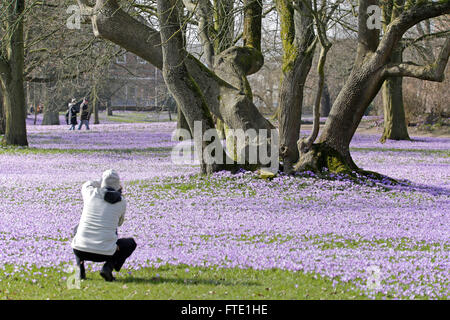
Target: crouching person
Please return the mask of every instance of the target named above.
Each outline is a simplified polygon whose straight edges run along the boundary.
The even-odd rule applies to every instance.
[[[84,261],[105,262],[99,274],[107,281],[114,281],[112,270],[119,271],[127,258],[132,254],[136,247],[136,244],[133,238],[124,238],[118,239],[117,228],[123,224],[126,207],[126,201],[122,195],[122,189],[118,174],[113,170],[108,170],[103,173],[101,182],[93,181],[87,181],[82,187],[82,194],[84,205],[82,215],[77,229],[71,245],[75,255],[79,273],[81,279],[86,279],[84,265]]]

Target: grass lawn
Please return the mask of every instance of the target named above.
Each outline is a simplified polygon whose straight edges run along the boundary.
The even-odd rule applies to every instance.
[[[67,282],[72,274],[56,269],[35,269],[30,273],[20,272],[6,278],[3,273],[12,271],[13,267],[7,267],[2,273],[0,285],[0,299],[7,299],[144,299],[184,299],[188,300],[193,299],[203,300],[210,299],[238,299],[242,300],[261,299],[365,299],[348,284],[337,284],[333,286],[332,282],[310,274],[306,275],[300,272],[290,272],[277,269],[260,271],[249,269],[222,269],[191,267],[183,265],[172,266],[169,265],[157,268],[145,268],[131,272],[124,270],[116,274],[116,281],[111,283],[103,281],[98,272],[87,272],[87,279],[80,282],[80,289],[68,289]]]

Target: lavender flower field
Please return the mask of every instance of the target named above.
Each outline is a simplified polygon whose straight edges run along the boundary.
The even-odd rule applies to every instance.
[[[66,126],[28,126],[30,149],[0,149],[0,266],[13,265],[15,271],[0,273],[0,281],[7,281],[8,277],[35,267],[58,268],[74,259],[70,244],[73,225],[77,224],[82,211],[81,184],[87,180],[99,179],[102,171],[113,167],[120,173],[128,203],[125,223],[119,230],[120,236],[133,236],[139,245],[124,267],[130,270],[162,266],[167,264],[226,268],[279,269],[309,273],[330,279],[335,283],[350,283],[355,290],[373,298],[377,296],[406,299],[421,297],[433,299],[449,298],[450,284],[450,138],[413,137],[413,141],[379,143],[377,135],[357,134],[352,143],[352,154],[357,166],[387,175],[403,182],[394,186],[373,182],[358,184],[340,177],[333,180],[318,179],[310,173],[295,177],[280,175],[271,180],[260,179],[256,173],[242,172],[234,175],[224,172],[208,177],[198,176],[198,167],[172,164],[170,154],[172,146],[171,134],[177,124],[173,122],[127,124],[105,124],[93,126],[91,131],[68,131]],[[100,265],[92,264],[92,269],[97,271]]]

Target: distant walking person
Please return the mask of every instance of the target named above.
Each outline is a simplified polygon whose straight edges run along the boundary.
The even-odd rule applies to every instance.
[[[78,128],[78,130],[81,130],[83,124],[85,124],[87,130],[91,130],[89,128],[89,122],[90,114],[88,105],[88,101],[86,97],[84,97],[83,101],[80,107],[80,113],[81,111],[80,120],[80,124]]]
[[[71,130],[75,130],[75,126],[78,124],[77,119],[77,114],[78,112],[76,106],[76,100],[74,97],[68,105],[69,109],[68,112],[68,116],[69,124],[72,126],[68,129]]]
[[[108,170],[103,173],[101,181],[87,181],[82,187],[82,194],[84,205],[81,218],[71,245],[75,254],[80,278],[85,280],[85,274],[84,261],[105,262],[99,274],[107,281],[115,281],[112,273],[113,269],[119,271],[127,258],[132,254],[136,247],[136,244],[133,238],[124,238],[118,239],[117,228],[123,224],[126,207],[126,201],[122,195],[122,188],[118,174],[113,170]]]

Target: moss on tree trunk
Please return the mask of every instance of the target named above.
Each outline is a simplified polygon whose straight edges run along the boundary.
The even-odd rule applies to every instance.
[[[349,161],[342,155],[337,151],[323,143],[313,144],[310,150],[306,153],[301,155],[300,159],[294,167],[295,171],[310,171],[318,173],[326,171],[334,173],[338,173],[353,174],[354,170],[355,171],[359,169],[353,161]]]
[[[313,144],[311,148],[306,154],[302,154],[294,168],[296,172],[312,171],[322,177],[334,178],[333,174],[339,174],[340,176],[344,176],[356,182],[360,182],[362,177],[367,178],[385,183],[394,184],[398,184],[398,181],[379,173],[365,170],[357,166],[352,159],[349,154],[344,156],[334,149],[328,146],[325,143]]]

